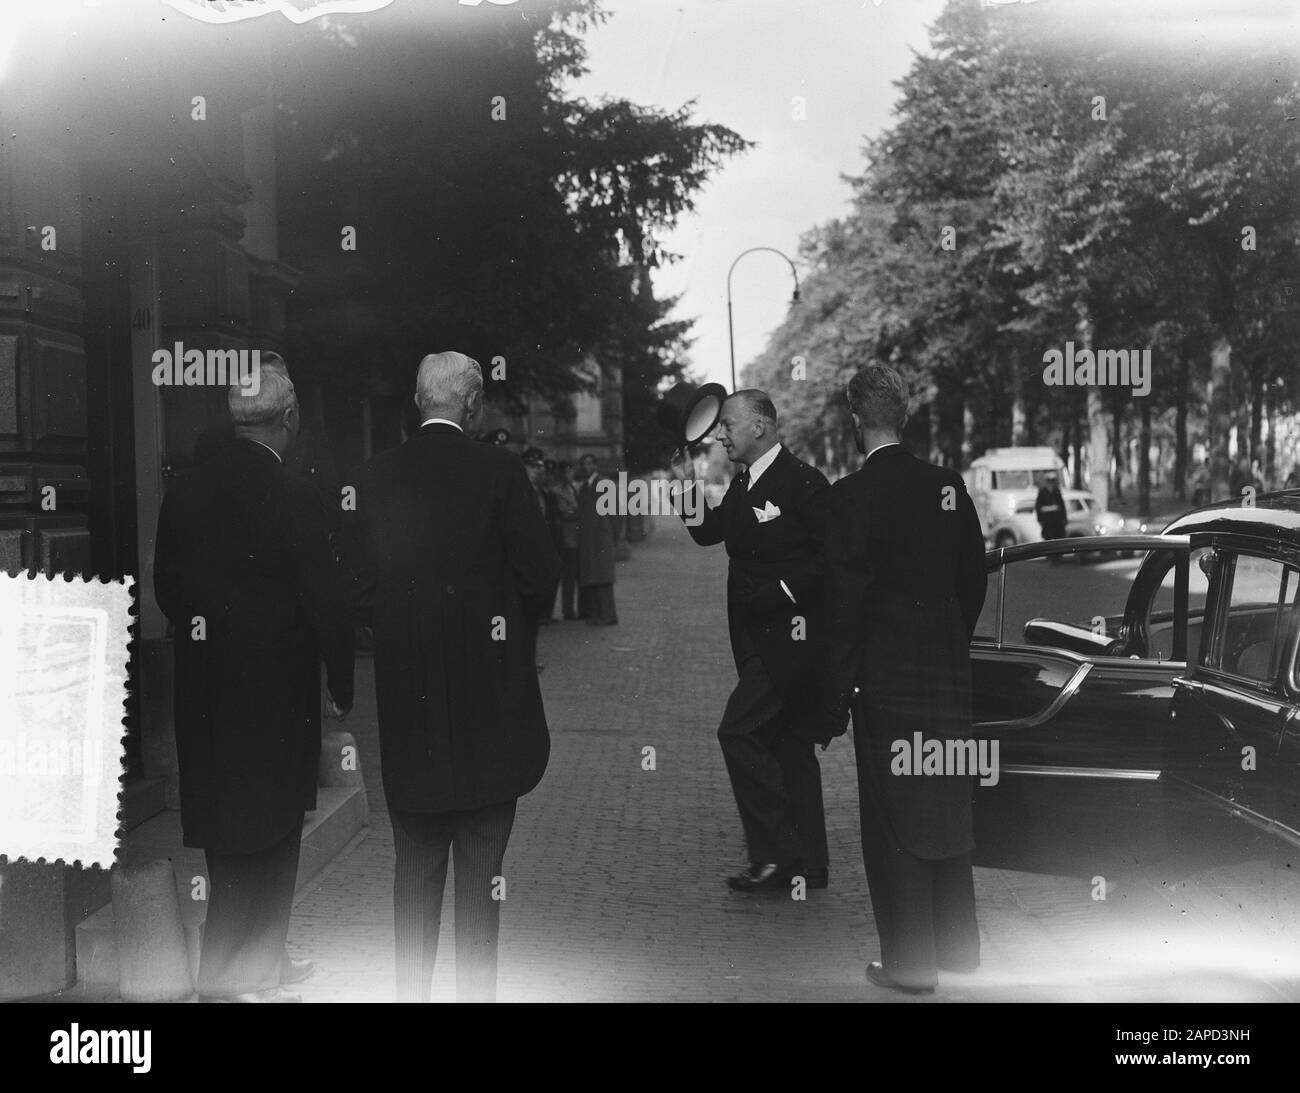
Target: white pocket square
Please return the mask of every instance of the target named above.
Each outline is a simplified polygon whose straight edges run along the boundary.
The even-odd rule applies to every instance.
[[[764,508],[760,509],[756,507],[751,507],[758,522],[763,523],[778,518],[781,514],[781,510],[770,500],[765,503]]]

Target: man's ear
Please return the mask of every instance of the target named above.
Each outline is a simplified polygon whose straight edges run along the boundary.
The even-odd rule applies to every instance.
[[[477,427],[481,419],[483,408],[483,392],[481,388],[469,393],[466,397],[463,404],[463,416],[462,427],[467,431]]]

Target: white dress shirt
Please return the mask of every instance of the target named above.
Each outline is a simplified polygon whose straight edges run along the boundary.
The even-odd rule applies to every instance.
[[[265,448],[272,453],[276,457],[278,462],[283,463],[283,460],[279,453],[269,446],[260,441],[248,437],[253,442]]]
[[[864,460],[867,460],[878,451],[884,448],[894,446],[900,446],[901,442],[888,442],[885,444],[879,445],[868,452]]]
[[[421,428],[430,424],[438,423],[451,425],[459,431],[464,431],[461,425],[451,420],[439,417],[432,417],[422,422]]]
[[[747,485],[747,490],[751,490],[759,478],[764,472],[776,459],[782,446],[778,442],[750,464],[748,468],[749,479]],[[780,586],[792,603],[797,604],[797,600],[784,580],[779,580]]]
[[[748,470],[749,477],[747,489],[752,489],[765,470],[774,462],[781,448],[781,443],[774,445],[749,465]]]

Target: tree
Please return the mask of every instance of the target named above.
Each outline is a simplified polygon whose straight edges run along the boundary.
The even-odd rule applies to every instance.
[[[1064,0],[1048,15],[1030,8],[988,10],[953,0],[932,28],[931,47],[902,80],[892,128],[867,143],[851,216],[805,238],[811,293],[826,306],[789,316],[751,372],[779,384],[781,362],[797,345],[820,346],[845,367],[874,359],[896,365],[911,380],[936,458],[956,464],[991,443],[1046,441],[1073,452],[1077,485],[1087,433],[1094,491],[1104,503],[1112,482],[1122,485],[1130,434],[1136,431],[1138,501],[1150,504],[1150,445],[1167,411],[1175,450],[1175,489],[1182,489],[1192,429],[1208,400],[1216,476],[1225,478],[1231,406],[1242,407],[1236,432],[1256,456],[1264,426],[1292,396],[1298,340],[1295,307],[1283,304],[1300,268],[1298,204],[1300,160],[1294,67],[1279,68],[1272,46],[1248,56],[1163,59],[1089,28],[1086,7]],[[1082,348],[1152,350],[1151,393],[1045,384],[1044,353],[1070,341]],[[818,388],[790,389],[794,434],[805,442],[816,435]]]
[[[454,346],[498,367],[486,383],[488,398],[517,411],[533,396],[563,400],[585,384],[578,362],[608,352],[641,361],[633,380],[651,392],[683,362],[665,359],[662,315],[635,298],[645,267],[666,259],[655,241],[692,207],[696,191],[724,159],[749,145],[729,129],[692,122],[692,103],[667,113],[614,100],[594,104],[564,97],[564,84],[583,70],[582,32],[605,18],[595,0],[553,0],[521,12],[483,7],[463,32],[449,35],[433,13],[413,30],[409,21],[335,18],[314,34],[284,34],[279,41],[281,208],[285,256],[304,276],[294,295],[292,353],[335,386],[407,403],[417,362],[427,351]],[[634,407],[645,402],[645,390],[625,388]]]

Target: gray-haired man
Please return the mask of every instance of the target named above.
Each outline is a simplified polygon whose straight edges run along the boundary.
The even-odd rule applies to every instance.
[[[682,515],[690,535],[701,547],[725,543],[729,561],[727,585],[728,627],[738,678],[722,717],[718,737],[740,814],[750,866],[727,881],[732,890],[789,892],[792,880],[801,875],[809,888],[827,888],[829,871],[820,768],[813,745],[831,740],[821,715],[818,668],[823,610],[822,584],[827,481],[820,471],[798,459],[780,443],[775,406],[763,391],[748,388],[731,394],[722,408],[718,438],[730,459],[741,467],[717,509],[697,501],[702,518],[693,525],[683,504]],[[680,480],[687,478],[685,462],[677,461],[671,471]]]
[[[184,842],[205,850],[211,885],[198,978],[199,996],[209,1000],[251,1002],[302,1001],[280,986],[306,977],[310,964],[288,960],[285,945],[305,811],[314,807],[320,743],[320,660],[327,666],[327,714],[342,719],[352,702],[352,637],[346,583],[333,554],[321,510],[309,484],[286,472],[281,461],[298,433],[298,405],[292,383],[283,369],[270,369],[253,396],[234,386],[228,395],[235,436],[171,485],[160,512],[155,563],[157,601],[175,628],[175,715]]]
[[[519,797],[537,785],[548,763],[549,737],[535,666],[536,627],[553,602],[560,561],[521,460],[508,449],[474,442],[467,434],[479,417],[483,394],[480,365],[460,352],[427,355],[419,367],[415,397],[424,424],[409,441],[368,461],[356,475],[356,512],[345,513],[344,540],[366,594],[373,600],[374,656],[384,788],[394,833],[397,997],[402,1001],[429,1000],[448,862],[454,853],[457,992],[462,1001],[495,999],[500,908],[511,883],[502,864]]]

